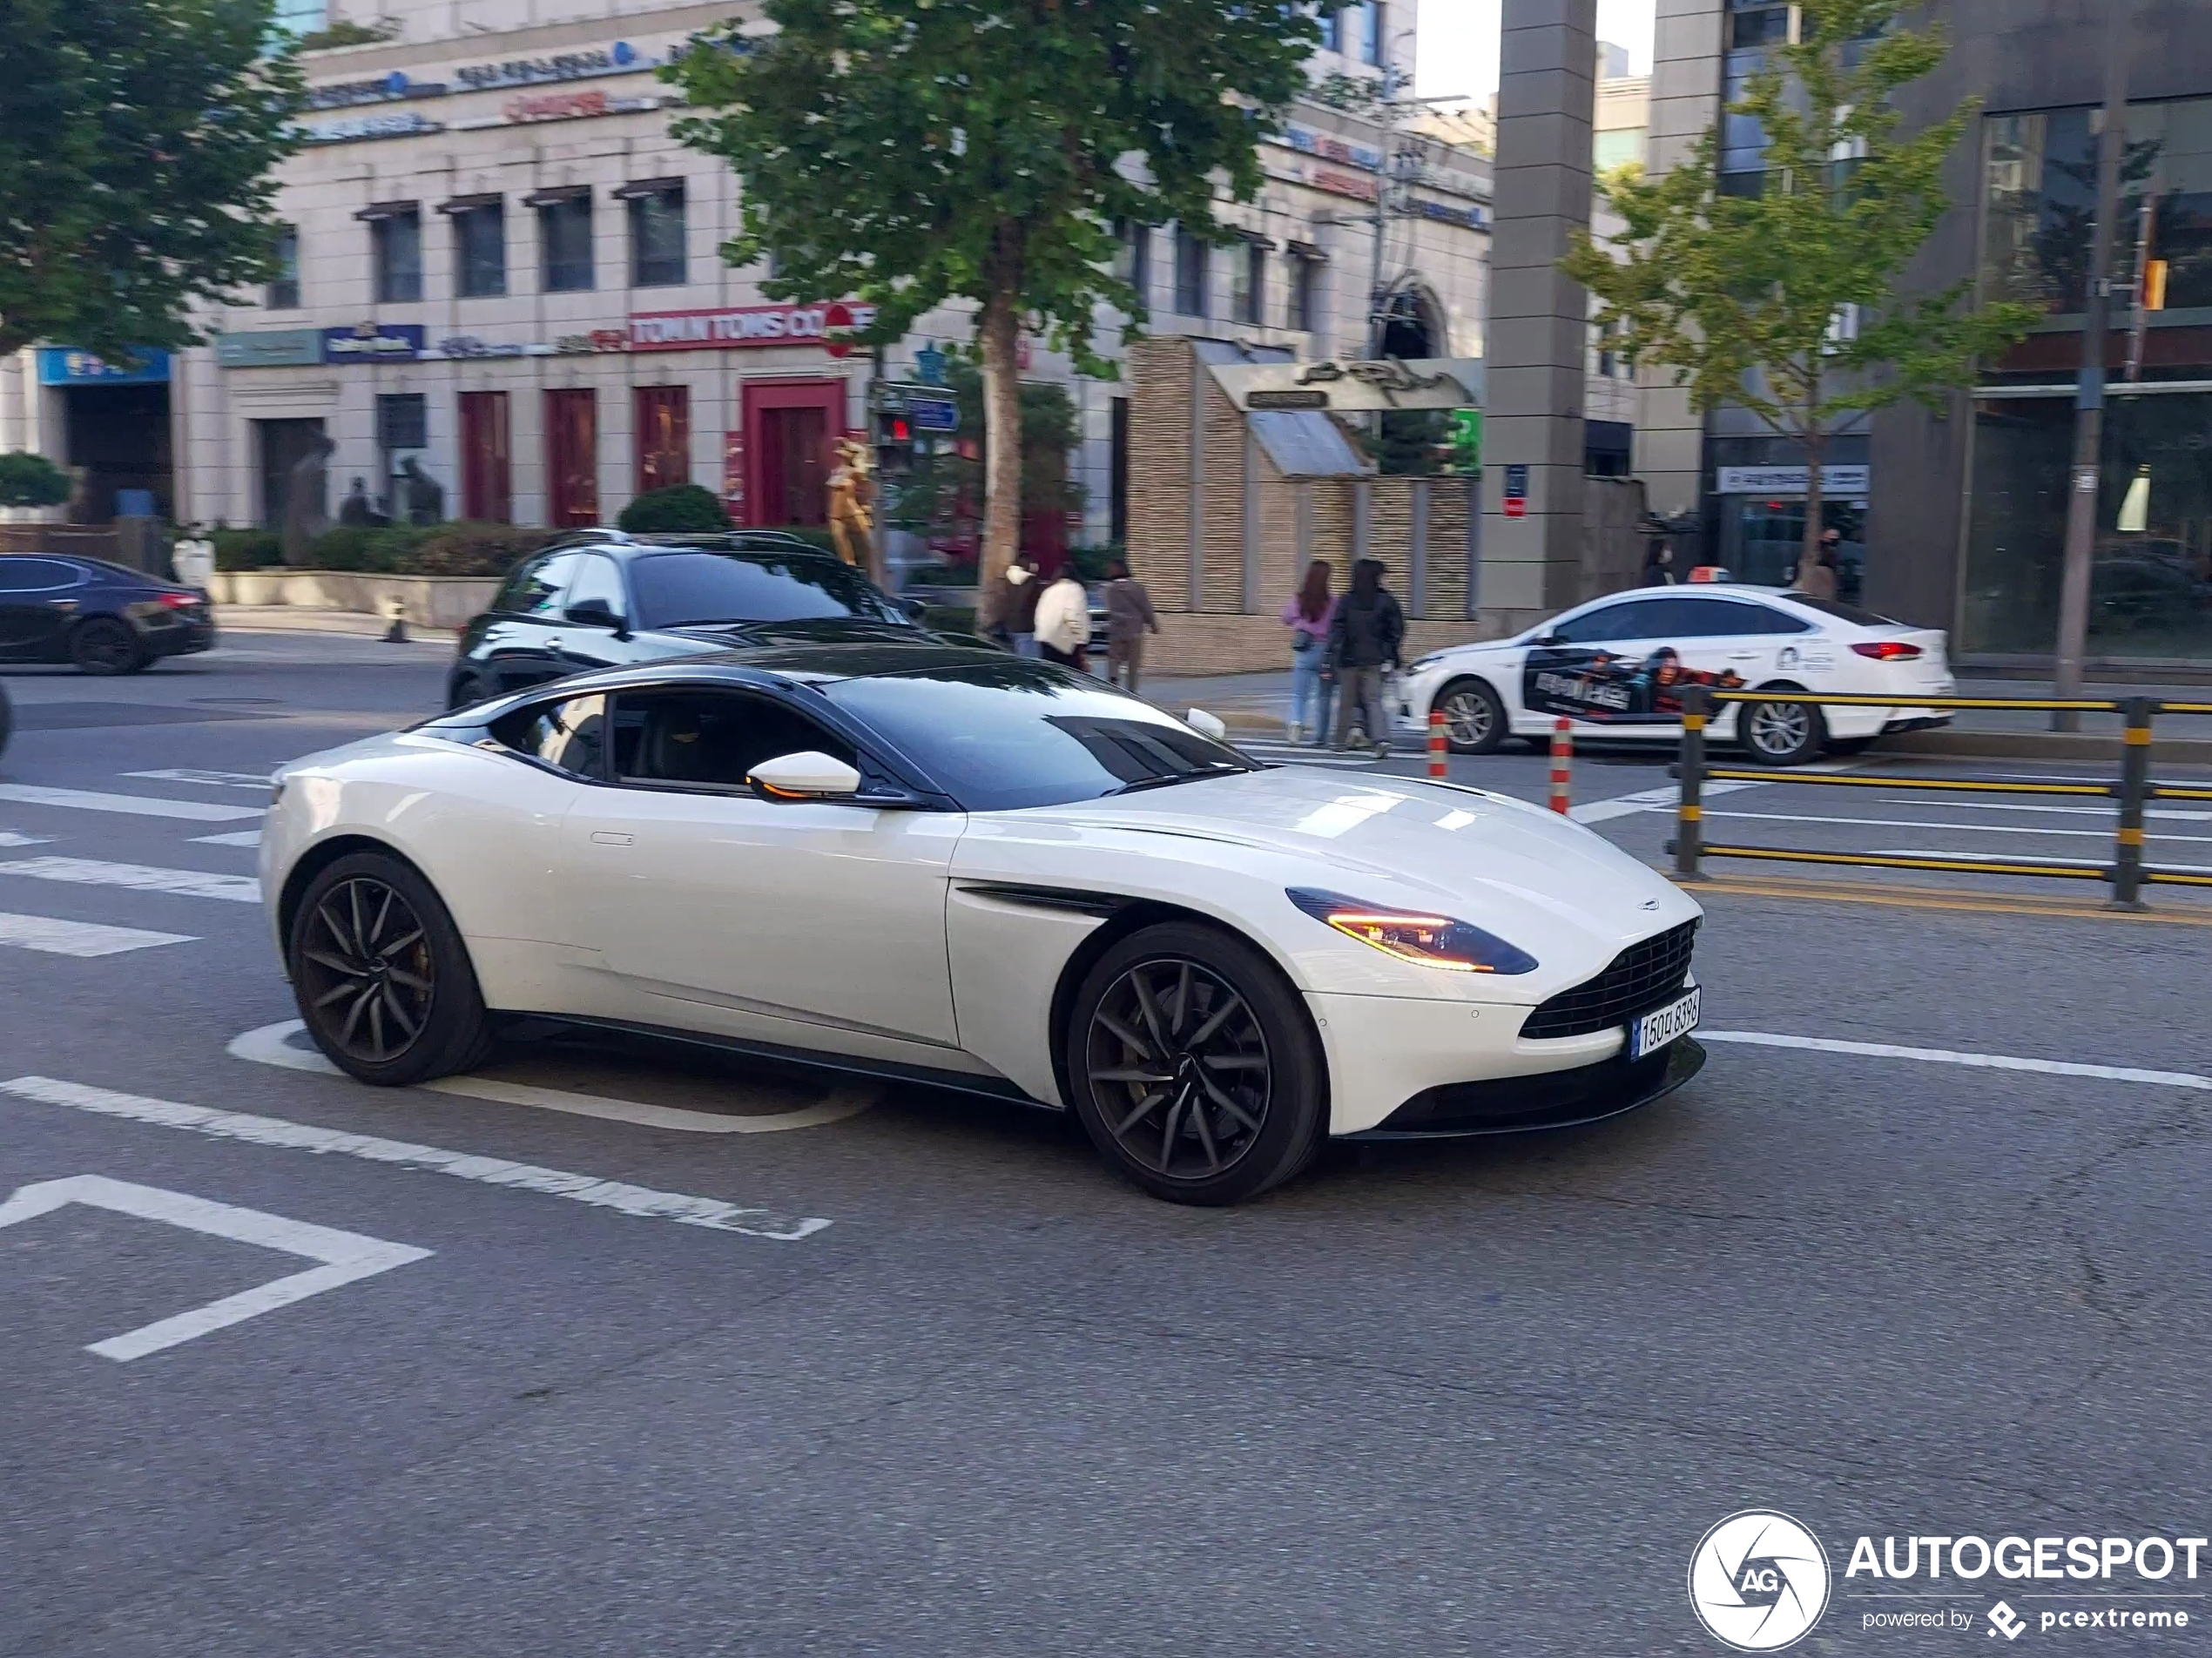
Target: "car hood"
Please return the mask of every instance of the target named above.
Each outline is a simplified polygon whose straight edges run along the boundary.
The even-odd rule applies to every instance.
[[[1341,773],[1287,766],[1035,811],[1024,816],[1049,817],[1089,829],[1195,839],[1280,854],[1311,866],[1297,880],[1372,903],[1449,907],[1461,919],[1527,939],[1566,926],[1617,947],[1699,915],[1698,907],[1663,876],[1582,826],[1535,805],[1486,792],[1387,776],[1370,785],[1346,782]]]

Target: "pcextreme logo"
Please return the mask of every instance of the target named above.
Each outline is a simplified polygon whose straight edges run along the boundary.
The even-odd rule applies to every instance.
[[[1762,1653],[1778,1651],[1795,1644],[1815,1627],[1828,1605],[1831,1575],[1825,1553],[1811,1530],[1790,1517],[1772,1511],[1750,1510],[1730,1516],[1709,1530],[1694,1552],[1689,1575],[1689,1599],[1700,1622],[1716,1639],[1735,1650]]]

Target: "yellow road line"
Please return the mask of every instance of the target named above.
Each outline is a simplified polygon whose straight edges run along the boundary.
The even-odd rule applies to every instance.
[[[2005,893],[1972,893],[1917,886],[1741,880],[1725,876],[1681,883],[1687,893],[1702,900],[1708,895],[1757,897],[1860,904],[1925,910],[2042,916],[2051,918],[2161,923],[2212,927],[2212,907],[2191,911],[2164,908],[2129,911]]]

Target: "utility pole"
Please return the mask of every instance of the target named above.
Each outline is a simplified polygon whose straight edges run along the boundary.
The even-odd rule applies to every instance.
[[[1387,317],[1383,289],[1391,185],[1396,161],[1397,122],[1400,72],[1393,60],[1385,64],[1380,84],[1380,111],[1382,167],[1378,175],[1372,249],[1369,312],[1366,355],[1371,361],[1380,360]]]
[[[2075,432],[2061,586],[2054,691],[2057,699],[2082,697],[2106,397],[2106,367],[2112,266],[2127,131],[2128,57],[2132,7],[2126,0],[2108,0],[2103,125],[2099,138],[2097,192],[2076,402]],[[2078,713],[2064,710],[2053,711],[2054,731],[2078,731]]]

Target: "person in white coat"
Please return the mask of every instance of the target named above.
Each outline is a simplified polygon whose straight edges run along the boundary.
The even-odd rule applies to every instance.
[[[1060,575],[1039,596],[1034,630],[1042,657],[1082,671],[1088,671],[1085,652],[1091,628],[1088,592],[1069,565],[1063,565]]]

